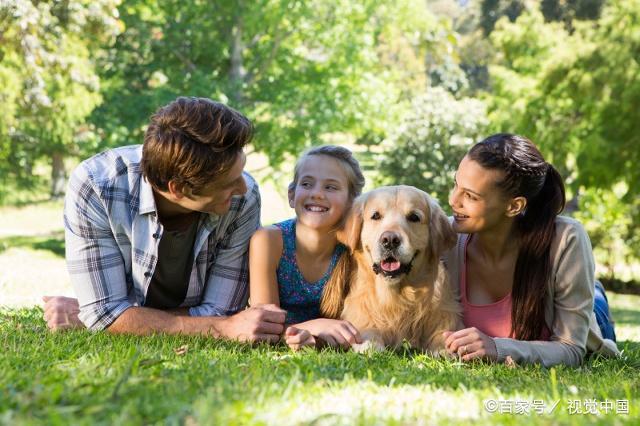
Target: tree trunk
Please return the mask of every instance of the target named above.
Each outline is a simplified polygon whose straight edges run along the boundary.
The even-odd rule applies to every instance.
[[[235,107],[240,107],[242,100],[242,87],[246,74],[246,72],[243,66],[243,54],[244,46],[242,40],[243,34],[242,23],[242,15],[240,11],[237,12],[234,26],[232,30],[232,35],[230,78],[232,93],[229,94]]]
[[[64,164],[64,155],[60,152],[54,152],[52,155],[51,188],[50,195],[52,199],[57,199],[63,196],[65,192],[66,180],[66,172]]]

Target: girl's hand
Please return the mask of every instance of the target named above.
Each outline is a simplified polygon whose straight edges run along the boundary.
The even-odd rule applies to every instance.
[[[445,339],[445,348],[450,354],[460,356],[461,360],[468,361],[478,358],[486,359],[493,361],[497,360],[497,350],[494,340],[474,327],[470,327],[454,332],[448,331],[442,332]]]
[[[295,327],[308,331],[313,336],[317,337],[333,347],[341,347],[344,349],[349,349],[353,343],[362,343],[362,339],[357,329],[348,321],[331,319],[320,318],[295,325]]]
[[[309,331],[298,328],[294,326],[289,326],[285,331],[284,335],[285,341],[290,348],[296,351],[306,346],[315,347],[316,341]]]

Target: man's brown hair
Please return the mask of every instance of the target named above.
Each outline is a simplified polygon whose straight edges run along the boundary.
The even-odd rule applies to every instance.
[[[237,111],[223,104],[204,98],[181,97],[158,110],[152,117],[144,138],[141,166],[143,175],[154,188],[167,192],[169,180],[173,180],[181,188],[190,188],[192,192],[197,194],[204,187],[231,168],[245,144],[249,142],[253,135],[253,127],[249,119]]]

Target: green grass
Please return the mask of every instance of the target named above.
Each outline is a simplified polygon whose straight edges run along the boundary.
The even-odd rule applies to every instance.
[[[60,294],[70,289],[63,256],[62,207],[61,201],[0,208],[0,304],[13,304],[14,308],[0,308],[0,425],[29,424],[250,424],[470,424],[528,424],[639,423],[640,296],[608,293],[623,358],[614,360],[590,359],[581,368],[526,366],[511,367],[487,364],[464,364],[448,360],[438,360],[407,351],[381,353],[369,356],[327,350],[294,353],[283,347],[251,346],[197,337],[156,336],[141,338],[78,331],[54,334],[47,331],[39,308],[16,309],[15,306],[33,306],[43,294]],[[583,409],[589,400],[612,401],[629,400],[629,414],[569,414],[570,400],[579,400]],[[484,402],[495,400],[528,405],[532,415],[488,413]],[[556,401],[560,401],[552,413],[536,414],[532,409],[533,400],[544,401],[547,412]],[[187,345],[189,350],[181,356],[175,350]]]
[[[627,340],[620,342],[625,357],[616,360],[590,359],[581,368],[526,366],[510,367],[482,363],[465,364],[450,360],[434,359],[411,351],[387,352],[367,356],[330,350],[293,353],[284,347],[246,345],[199,337],[152,336],[143,338],[82,331],[51,333],[46,330],[39,308],[0,311],[0,424],[145,424],[149,423],[218,425],[223,424],[405,424],[460,423],[503,424],[528,423],[532,424],[637,423],[640,414],[639,397],[640,342]],[[525,405],[541,399],[549,411],[553,402],[560,401],[552,414],[491,414],[484,409],[484,402],[489,399],[519,401]],[[568,414],[569,400],[579,400],[583,408],[589,399],[614,401],[610,414]],[[615,414],[616,400],[628,400],[629,414]],[[640,330],[638,315],[631,315],[625,324]],[[175,350],[188,345],[187,353],[179,354]],[[631,302],[639,303],[640,297],[629,296]]]

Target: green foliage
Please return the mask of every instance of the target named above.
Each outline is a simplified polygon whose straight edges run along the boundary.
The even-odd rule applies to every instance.
[[[444,208],[448,205],[447,198],[453,182],[453,175],[460,161],[470,146],[486,130],[487,122],[484,103],[475,99],[457,99],[450,93],[441,88],[431,88],[423,95],[415,98],[412,102],[410,111],[381,147],[385,150],[379,165],[380,177],[378,183],[412,185],[428,192],[435,196]]]
[[[566,24],[567,29],[571,30],[573,19],[586,20],[594,20],[599,18],[605,0],[542,0],[540,6],[542,13],[547,21],[560,21]]]
[[[93,114],[92,121],[104,130],[106,145],[116,145],[140,142],[148,117],[156,108],[180,95],[206,96],[226,102],[249,116],[256,124],[255,148],[268,154],[274,166],[282,161],[285,153],[296,153],[310,144],[341,134],[343,139],[379,140],[389,123],[394,122],[402,111],[403,92],[410,89],[414,80],[424,79],[424,63],[421,56],[426,48],[436,53],[438,41],[432,35],[440,27],[427,12],[423,3],[417,0],[352,2],[347,0],[292,2],[277,0],[263,0],[248,2],[129,2],[121,8],[121,18],[126,26],[109,57],[104,58],[102,77],[106,81],[105,102]]]
[[[514,24],[501,20],[490,38],[498,52],[498,61],[491,69],[493,93],[488,97],[493,130],[508,130],[526,135],[539,145],[549,161],[561,170],[573,195],[593,191],[614,193],[627,206],[624,210],[631,215],[633,223],[613,234],[617,239],[637,242],[631,245],[636,259],[640,257],[637,244],[638,238],[640,188],[632,182],[640,182],[640,169],[636,166],[640,160],[639,138],[640,122],[637,118],[637,111],[640,106],[640,89],[638,55],[640,47],[640,0],[610,2],[603,10],[601,19],[595,24],[591,22],[574,23],[575,29],[571,34],[559,23],[546,23],[539,12],[529,11],[520,16]],[[581,205],[592,212],[588,215],[597,219],[596,202]],[[608,216],[615,217],[615,207],[607,206]],[[626,191],[614,190],[622,183]]]
[[[640,413],[638,394],[639,378],[634,372],[640,365],[640,344],[629,340],[619,343],[626,357],[617,360],[589,359],[581,368],[526,366],[510,367],[481,362],[468,364],[448,359],[437,359],[405,349],[368,355],[329,350],[292,352],[283,346],[247,345],[201,337],[155,335],[147,337],[119,336],[83,331],[49,333],[42,319],[42,310],[0,310],[0,346],[4,349],[0,361],[0,423],[7,424],[266,424],[377,424],[468,423],[471,418],[477,424],[552,423],[569,423],[577,421],[632,422]],[[559,405],[552,413],[523,415],[487,413],[482,402],[487,399],[521,400],[530,403],[534,400],[544,400],[548,408],[557,400]],[[569,400],[614,400],[628,400],[629,414],[569,414]],[[625,296],[628,301],[619,312],[623,323],[639,328],[637,309],[627,307],[638,303],[638,296]]]
[[[0,70],[0,152],[2,179],[14,178],[28,181],[32,176],[34,162],[40,157],[77,152],[77,148],[90,130],[84,121],[101,99],[99,82],[92,59],[117,33],[117,0],[84,1],[71,2],[7,1],[0,3],[0,32],[2,39]]]
[[[493,30],[496,23],[501,17],[506,16],[512,23],[518,17],[525,7],[523,0],[482,0],[481,5],[481,18],[480,23],[485,35],[490,34]]]

